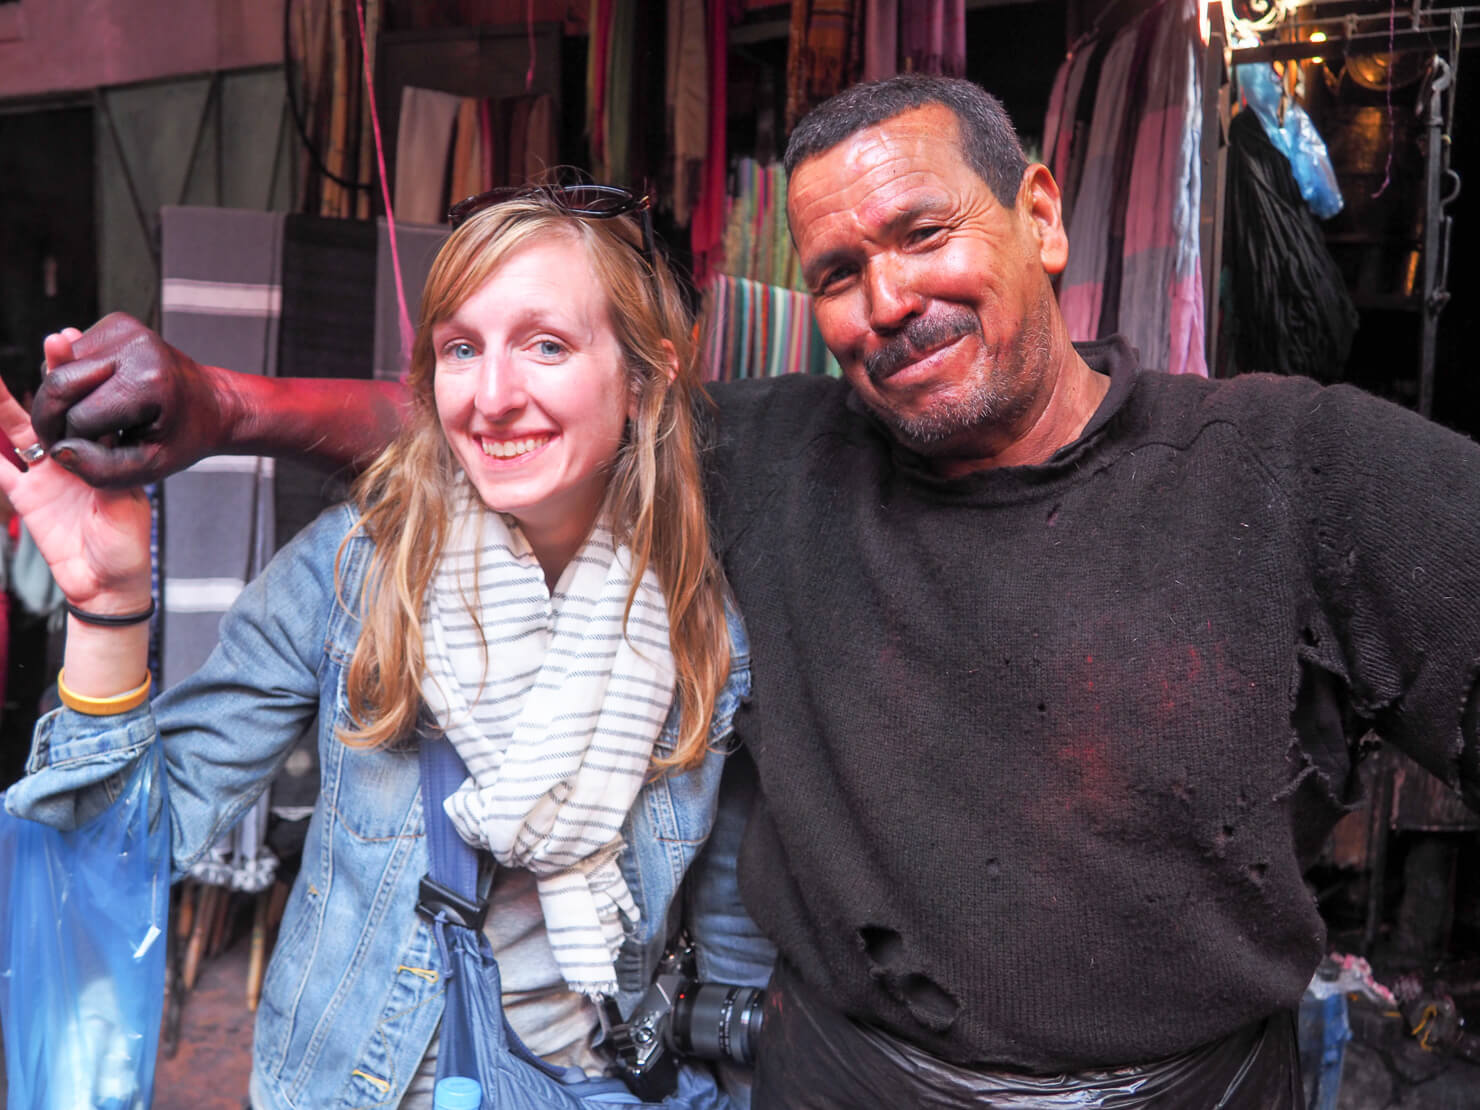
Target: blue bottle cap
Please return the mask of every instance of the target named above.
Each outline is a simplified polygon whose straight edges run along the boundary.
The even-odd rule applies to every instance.
[[[468,1077],[454,1076],[441,1079],[436,1083],[434,1093],[434,1110],[481,1110],[482,1100],[481,1087],[477,1080]]]

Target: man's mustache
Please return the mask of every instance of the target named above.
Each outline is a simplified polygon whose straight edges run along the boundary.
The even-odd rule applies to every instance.
[[[880,349],[864,358],[864,367],[870,379],[876,382],[886,379],[905,366],[934,350],[967,335],[981,334],[980,322],[970,310],[963,307],[951,307],[930,316],[923,316],[910,321]]]

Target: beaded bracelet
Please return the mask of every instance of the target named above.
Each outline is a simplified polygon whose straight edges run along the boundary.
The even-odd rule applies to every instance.
[[[104,716],[122,713],[143,704],[147,700],[152,678],[147,675],[143,683],[132,690],[104,698],[97,698],[81,695],[69,689],[65,682],[64,669],[58,674],[57,682],[58,694],[63,704],[77,712],[93,716]]]
[[[152,597],[146,610],[130,614],[113,615],[97,614],[80,609],[68,601],[64,603],[67,612],[83,623],[105,627],[127,627],[148,621],[155,613],[155,603]]]

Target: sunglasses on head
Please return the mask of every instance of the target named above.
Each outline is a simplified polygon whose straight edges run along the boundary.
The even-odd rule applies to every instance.
[[[453,205],[448,211],[447,218],[450,227],[455,230],[475,214],[495,205],[516,199],[533,198],[545,200],[563,212],[581,219],[613,219],[636,212],[641,212],[642,254],[651,266],[653,259],[653,233],[651,213],[651,197],[645,194],[640,196],[622,187],[602,184],[507,186],[492,189],[467,198]]]

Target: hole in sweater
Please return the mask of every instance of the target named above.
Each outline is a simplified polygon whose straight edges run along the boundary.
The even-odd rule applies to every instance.
[[[1225,824],[1213,835],[1213,851],[1216,856],[1221,857],[1225,852],[1229,843],[1235,834],[1234,825]]]
[[[902,983],[902,994],[910,1013],[922,1024],[934,1031],[943,1033],[954,1021],[960,1005],[951,994],[922,974],[914,973],[905,977]]]
[[[934,1032],[943,1032],[953,1024],[961,1006],[955,997],[923,973],[905,967],[908,958],[905,943],[898,932],[885,926],[869,925],[859,928],[857,935],[871,964],[870,973],[886,993],[905,1006],[913,1018]]]
[[[1256,885],[1262,885],[1265,879],[1268,869],[1268,864],[1263,862],[1258,862],[1246,866],[1244,870],[1248,878]]]
[[[901,960],[904,954],[903,940],[897,932],[884,926],[863,926],[858,930],[858,934],[868,957],[877,969],[888,971]]]
[[[1348,717],[1346,685],[1338,675],[1310,660],[1301,659],[1299,681],[1291,714],[1291,723],[1299,742],[1299,756],[1318,773],[1328,794],[1334,797],[1341,793],[1351,770],[1351,758],[1347,737],[1353,726]]]

